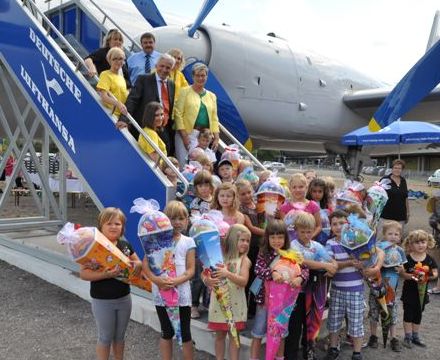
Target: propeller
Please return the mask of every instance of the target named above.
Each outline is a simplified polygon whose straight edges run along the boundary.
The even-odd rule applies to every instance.
[[[165,21],[153,0],[131,0],[141,14],[148,22],[152,27],[159,27],[167,25]]]
[[[413,67],[409,71],[400,81],[385,99],[372,118],[369,123],[369,127],[370,131],[377,131],[393,122],[403,116],[410,110],[432,90],[440,81],[440,69],[439,65],[440,55],[440,41],[437,41]]]
[[[217,3],[219,1],[217,0],[205,0],[204,4],[203,4],[198,16],[197,17],[195,21],[191,26],[188,31],[188,35],[193,38],[195,31],[199,28],[203,21]]]

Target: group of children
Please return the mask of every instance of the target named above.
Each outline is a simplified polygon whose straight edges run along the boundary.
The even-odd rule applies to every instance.
[[[388,268],[383,266],[386,259],[380,245],[382,239],[394,247],[399,247],[402,237],[402,228],[398,222],[390,221],[383,224],[383,234],[378,235],[377,251],[378,259],[375,265],[365,269],[362,263],[349,255],[340,243],[342,229],[351,211],[362,215],[362,204],[338,198],[332,178],[320,179],[314,174],[292,174],[288,182],[290,197],[268,220],[265,229],[260,227],[254,196],[255,185],[239,176],[235,181],[231,161],[220,162],[218,172],[222,182],[215,186],[210,168],[201,169],[193,178],[194,196],[190,202],[171,201],[164,210],[174,227],[175,253],[177,277],[172,279],[155,277],[149,269],[148,262],[144,258],[143,269],[154,284],[153,296],[162,330],[160,348],[163,359],[171,359],[174,332],[158,293],[158,289],[178,288],[184,359],[191,359],[193,354],[189,320],[200,316],[200,300],[205,289],[204,304],[209,307],[208,328],[216,332],[215,349],[217,359],[225,359],[225,340],[228,334],[228,326],[215,295],[208,292],[221,280],[225,279],[229,287],[235,323],[238,331],[246,329],[248,317],[253,319],[250,359],[259,359],[262,340],[267,333],[267,296],[264,284],[271,281],[278,282],[286,280],[271,267],[280,249],[293,249],[302,254],[301,273],[294,279],[289,280],[289,284],[300,291],[288,324],[288,331],[277,352],[277,359],[317,359],[315,349],[325,307],[329,307],[327,325],[330,335],[330,345],[325,359],[333,360],[339,357],[339,333],[345,321],[348,335],[353,345],[353,360],[362,359],[361,351],[364,334],[364,315],[365,309],[364,284],[381,273],[383,279],[396,271],[404,281],[402,293],[405,337],[403,344],[407,347],[427,345],[418,336],[424,306],[427,302],[427,293],[420,295],[419,286],[422,280],[416,273],[416,263],[426,265],[429,270],[429,281],[437,278],[437,264],[426,252],[434,246],[433,237],[422,230],[411,231],[402,244],[406,254],[400,266]],[[230,227],[221,240],[225,266],[208,273],[204,272],[197,258],[194,240],[186,236],[191,216],[199,216],[213,209],[220,211]],[[378,346],[377,329],[381,311],[375,296],[371,295],[369,301],[370,336],[368,345],[373,348]],[[391,314],[391,349],[401,351],[400,343],[396,336],[398,298],[388,307]],[[234,341],[229,341],[229,359],[239,359],[239,349]],[[298,210],[294,220],[294,232],[282,220],[293,210]]]

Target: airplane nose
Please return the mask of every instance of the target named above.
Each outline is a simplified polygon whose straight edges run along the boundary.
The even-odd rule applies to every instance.
[[[164,53],[173,48],[178,48],[182,50],[187,64],[197,61],[201,61],[209,66],[211,54],[211,46],[209,36],[203,29],[199,29],[192,38],[187,35],[188,27],[179,27],[167,26],[156,28],[152,31],[156,38],[156,50],[162,53]]]

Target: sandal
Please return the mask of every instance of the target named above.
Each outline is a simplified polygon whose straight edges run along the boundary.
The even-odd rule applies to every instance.
[[[440,288],[432,288],[428,290],[428,292],[429,294],[438,295],[440,294]]]

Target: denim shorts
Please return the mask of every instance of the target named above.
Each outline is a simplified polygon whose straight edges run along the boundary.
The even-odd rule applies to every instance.
[[[257,305],[256,313],[255,316],[254,320],[255,320],[251,333],[252,337],[257,338],[262,338],[266,335],[267,327],[267,309],[266,307],[261,305]]]

